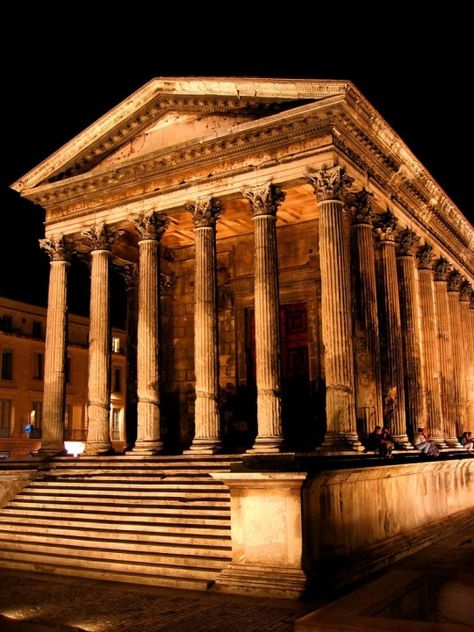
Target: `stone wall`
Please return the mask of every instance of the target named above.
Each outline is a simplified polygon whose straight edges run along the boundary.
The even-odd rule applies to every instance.
[[[325,472],[309,477],[303,490],[304,563],[309,577],[318,583],[321,577],[336,586],[353,580],[413,552],[431,541],[466,517],[472,517],[474,506],[474,458],[453,461],[427,462]]]

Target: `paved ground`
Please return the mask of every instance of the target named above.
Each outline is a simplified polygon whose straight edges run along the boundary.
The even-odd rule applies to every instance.
[[[0,570],[0,632],[223,632],[292,632],[294,620],[319,607],[317,602],[310,603],[175,590],[45,575],[39,575]],[[460,576],[471,577],[474,567],[474,521],[470,526],[393,565],[391,569],[423,570],[430,574],[455,572]],[[463,602],[474,603],[474,583],[470,580],[464,584]]]

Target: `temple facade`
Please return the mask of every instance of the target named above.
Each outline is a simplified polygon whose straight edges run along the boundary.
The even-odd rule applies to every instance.
[[[409,450],[416,427],[428,427],[440,447],[458,448],[458,436],[472,425],[474,410],[474,229],[399,137],[349,81],[333,81],[195,78],[155,78],[15,183],[12,188],[46,210],[44,249],[51,258],[50,287],[46,332],[43,448],[53,453],[63,449],[68,270],[73,252],[87,257],[90,265],[90,326],[88,371],[87,452],[94,455],[109,450],[110,338],[109,276],[120,273],[125,279],[128,314],[127,344],[129,399],[136,402],[136,427],[129,430],[129,448],[137,454],[153,454],[169,447],[202,454],[245,449],[252,453],[304,452],[343,453],[361,452],[361,439],[377,424],[388,425],[400,450]]]

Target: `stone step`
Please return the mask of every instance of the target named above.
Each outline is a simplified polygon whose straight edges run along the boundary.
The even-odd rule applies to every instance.
[[[65,519],[91,520],[100,522],[105,519],[110,523],[118,522],[139,523],[169,524],[179,526],[187,525],[195,527],[208,526],[226,528],[230,528],[230,516],[209,516],[203,517],[195,514],[191,515],[173,514],[175,515],[159,514],[129,514],[125,516],[121,513],[116,514],[104,512],[90,512],[78,510],[74,511],[70,510],[66,511],[60,507],[55,510],[30,507],[13,507],[7,506],[2,509],[3,515],[18,516],[24,516],[27,508],[30,519],[35,519],[35,517],[42,518],[49,516],[57,522],[61,522]]]
[[[170,549],[165,552],[153,552],[145,548],[139,549],[135,544],[133,551],[120,549],[110,546],[110,542],[103,542],[93,547],[82,545],[75,541],[69,544],[56,541],[39,541],[38,543],[19,534],[9,538],[2,534],[0,538],[0,550],[10,550],[27,554],[61,556],[84,560],[98,560],[111,559],[114,563],[131,564],[161,565],[191,568],[197,568],[203,571],[213,569],[221,569],[225,562],[220,557],[212,555],[208,552],[205,558],[201,555],[195,555],[193,551],[189,550],[184,554],[176,554]],[[230,556],[226,556],[226,560],[230,562]]]
[[[72,566],[62,565],[59,569],[56,565],[43,562],[6,559],[2,558],[0,553],[0,568],[30,572],[41,572],[49,574],[58,574],[69,576],[89,578],[98,580],[122,582],[136,584],[192,590],[198,590],[203,591],[208,589],[213,583],[213,579],[200,579],[188,577],[179,577],[156,575],[144,575],[139,573],[123,572],[119,570],[104,570],[89,568],[79,568]]]
[[[127,486],[123,487],[119,486],[114,487],[91,483],[86,486],[60,486],[55,484],[45,485],[39,485],[33,484],[28,486],[28,496],[43,497],[47,495],[54,495],[55,497],[76,496],[95,496],[99,498],[117,497],[132,498],[175,498],[206,501],[211,500],[224,502],[229,501],[229,494],[227,490],[223,489],[194,488],[167,486],[163,488],[160,486],[148,486],[144,488],[140,486]]]
[[[31,490],[28,486],[28,491],[20,493],[13,502],[39,502],[43,504],[47,502],[58,503],[76,503],[82,502],[93,505],[107,506],[117,504],[123,506],[139,505],[145,507],[175,506],[184,507],[189,506],[200,507],[204,509],[215,508],[229,508],[229,500],[218,496],[185,493],[185,492],[173,494],[169,492],[161,494],[154,492],[137,492],[132,495],[130,491],[122,492],[109,492],[98,495],[96,490],[74,490],[70,491],[62,490],[60,492]]]
[[[149,537],[153,540],[167,538],[171,541],[183,542],[192,539],[199,543],[208,539],[218,542],[230,538],[230,522],[223,524],[219,523],[211,526],[203,525],[201,520],[198,524],[178,524],[168,521],[155,522],[151,521],[144,522],[134,521],[115,521],[110,520],[102,521],[95,516],[95,520],[85,519],[81,516],[76,519],[66,519],[62,517],[60,521],[61,529],[78,529],[81,533],[85,529],[102,531],[106,532],[106,537],[110,537],[112,523],[114,538],[122,531],[127,538],[129,533],[141,533],[145,539]],[[5,515],[0,512],[0,524],[2,529],[9,525],[13,528],[17,525],[54,527],[59,523],[57,514],[49,517],[34,515],[30,516],[22,512],[17,515],[12,511]]]
[[[91,559],[97,555],[92,551],[92,557],[83,557],[76,555],[69,551],[64,554],[30,550],[23,548],[20,542],[15,548],[14,544],[2,542],[0,548],[0,559],[4,560],[6,567],[12,567],[7,565],[9,561],[25,561],[37,565],[47,564],[56,568],[57,573],[64,567],[71,567],[81,569],[106,571],[124,573],[134,573],[138,575],[160,575],[164,577],[196,579],[201,579],[205,581],[214,580],[220,570],[224,564],[218,567],[206,567],[199,559],[199,567],[183,566],[149,561],[135,562],[114,558]]]
[[[229,490],[218,481],[174,481],[167,479],[144,481],[134,479],[132,483],[127,480],[118,482],[116,478],[103,480],[104,479],[87,481],[87,489],[96,490],[124,490],[141,491],[146,492],[155,490],[160,492],[173,491],[185,491],[193,493],[204,492],[209,492],[213,494],[229,495]],[[28,487],[29,490],[43,489],[56,490],[60,492],[63,490],[85,490],[84,480],[79,479],[75,480],[60,480],[54,479],[46,480],[33,480]]]
[[[230,554],[231,548],[230,533],[225,536],[218,537],[214,535],[202,537],[193,537],[188,534],[184,535],[172,534],[168,531],[160,533],[143,533],[141,529],[136,531],[114,529],[112,541],[110,530],[105,524],[102,531],[94,525],[94,528],[74,528],[64,524],[60,526],[44,526],[44,520],[39,523],[30,521],[4,523],[0,520],[0,532],[4,538],[8,534],[17,534],[22,537],[39,541],[39,538],[57,538],[57,542],[67,544],[72,541],[79,542],[84,542],[83,546],[101,544],[104,540],[109,541],[108,545],[113,548],[140,547],[158,547],[166,550],[173,546],[173,552],[187,552],[192,548],[195,555],[208,554],[211,549],[214,557],[226,557]]]

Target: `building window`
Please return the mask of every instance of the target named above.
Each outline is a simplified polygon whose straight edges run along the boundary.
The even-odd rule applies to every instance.
[[[121,409],[117,408],[112,408],[112,413],[111,434],[112,440],[120,440],[120,417]]]
[[[44,353],[34,353],[33,356],[34,365],[33,368],[33,379],[42,380],[44,376]]]
[[[122,392],[121,385],[121,367],[114,367],[113,370],[113,392],[117,393],[121,393]]]
[[[35,338],[41,338],[42,336],[42,322],[40,321],[33,321],[32,326],[32,336]]]
[[[9,348],[4,348],[2,351],[1,374],[1,379],[8,380],[12,380],[13,372],[13,350]]]
[[[120,338],[116,337],[113,337],[112,340],[112,351],[115,353],[119,353],[120,351]]]
[[[71,384],[71,359],[70,357],[66,357],[65,366],[65,380],[67,384]]]
[[[13,325],[12,316],[8,315],[3,315],[1,319],[0,320],[0,328],[4,331],[8,332],[12,331]]]
[[[0,399],[0,437],[7,437],[10,435],[11,417],[12,404],[12,400],[8,399]]]

